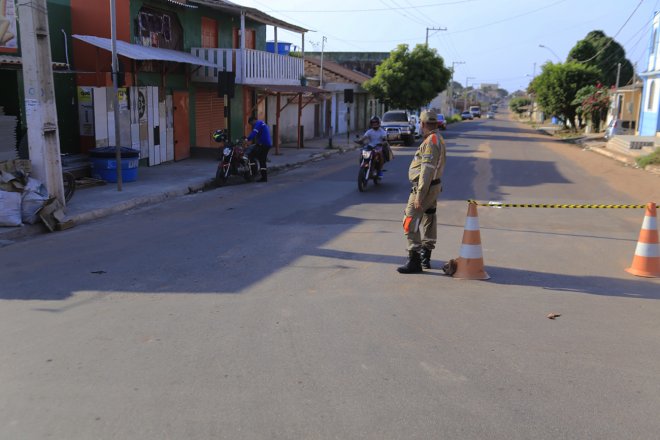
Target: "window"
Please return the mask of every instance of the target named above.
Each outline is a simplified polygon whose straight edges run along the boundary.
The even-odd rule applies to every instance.
[[[657,32],[658,28],[656,27],[655,27],[653,32],[651,49],[650,53],[652,56],[655,55],[657,43]]]
[[[653,79],[650,84],[649,91],[647,110],[652,110],[654,106],[655,88],[655,82]]]

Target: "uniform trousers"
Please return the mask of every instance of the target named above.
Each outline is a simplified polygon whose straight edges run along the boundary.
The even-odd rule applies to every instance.
[[[417,197],[417,188],[413,187],[407,203],[403,225],[408,244],[407,249],[410,251],[420,251],[422,247],[429,249],[434,249],[437,238],[437,221],[436,217],[437,199],[441,189],[441,185],[437,184],[431,186],[428,192],[420,201],[421,205],[421,209],[415,209],[414,202]]]

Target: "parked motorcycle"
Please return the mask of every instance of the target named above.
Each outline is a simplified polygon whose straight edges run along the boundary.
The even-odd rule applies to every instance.
[[[358,175],[358,188],[360,192],[366,191],[367,185],[369,180],[373,180],[374,184],[379,185],[381,178],[381,174],[384,162],[383,143],[378,143],[380,144],[372,145],[368,144],[363,146],[360,152],[360,165]]]
[[[239,175],[249,182],[253,181],[258,174],[260,169],[260,162],[254,157],[250,158],[246,146],[246,139],[237,140],[235,143],[231,143],[225,130],[217,130],[213,135],[213,139],[220,144],[221,152],[222,156],[217,168],[215,181],[217,186],[222,186],[226,184],[230,176],[235,175]]]

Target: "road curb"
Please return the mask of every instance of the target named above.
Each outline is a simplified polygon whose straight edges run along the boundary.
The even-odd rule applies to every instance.
[[[158,204],[167,200],[216,188],[215,178],[205,178],[196,182],[189,182],[179,188],[172,189],[159,193],[136,197],[105,207],[95,209],[81,213],[68,216],[76,225],[82,224],[136,208]],[[321,153],[312,154],[306,159],[278,165],[273,165],[268,167],[271,172],[277,172],[302,166],[308,163],[324,160],[335,155],[357,150],[360,146],[331,148]],[[0,230],[0,247],[10,244],[16,240],[50,231],[41,223],[31,225],[25,224],[6,231]]]
[[[643,168],[639,167],[635,159],[627,155],[608,150],[605,143],[599,142],[589,142],[587,137],[567,139],[556,138],[554,134],[542,128],[537,128],[536,130],[542,133],[550,136],[564,143],[581,146],[585,150],[597,153],[615,160],[629,166],[651,173],[660,175],[660,166],[654,165],[648,165]],[[599,145],[590,145],[590,143]]]

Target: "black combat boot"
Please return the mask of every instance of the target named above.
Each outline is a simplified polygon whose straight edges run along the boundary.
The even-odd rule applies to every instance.
[[[425,269],[431,269],[430,262],[432,252],[432,250],[425,247],[422,247],[421,251],[420,252],[421,262],[421,266]]]
[[[409,253],[409,258],[407,262],[404,266],[397,268],[397,272],[405,274],[414,273],[419,273],[423,272],[420,255],[419,252],[411,250]]]
[[[267,182],[267,169],[260,169],[261,177],[257,182]]]

